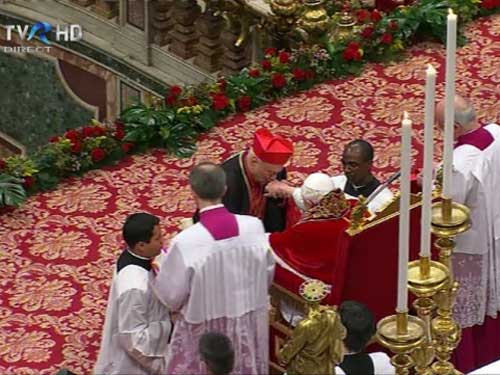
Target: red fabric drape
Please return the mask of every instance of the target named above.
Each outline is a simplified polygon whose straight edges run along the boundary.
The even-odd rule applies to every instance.
[[[338,305],[343,287],[345,265],[350,238],[345,232],[348,225],[347,221],[340,219],[333,220],[314,221],[298,224],[283,232],[270,234],[270,245],[278,256],[294,269],[308,277],[315,278],[332,285],[332,291],[323,303]],[[297,294],[303,279],[277,265],[275,275],[275,282],[280,285]]]

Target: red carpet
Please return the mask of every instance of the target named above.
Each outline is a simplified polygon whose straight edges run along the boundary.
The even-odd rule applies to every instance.
[[[365,138],[374,144],[376,151],[376,173],[384,179],[397,169],[399,161],[399,125],[403,111],[408,111],[415,124],[414,141],[414,157],[419,163],[422,138],[424,72],[427,63],[432,63],[439,71],[439,97],[443,93],[444,50],[436,44],[422,44],[412,49],[404,62],[387,67],[371,65],[361,77],[321,85],[310,91],[278,102],[256,111],[230,118],[199,141],[199,150],[192,159],[176,160],[160,152],[134,157],[112,168],[88,173],[84,178],[67,181],[55,191],[32,197],[22,208],[0,217],[0,257],[2,264],[0,279],[0,374],[52,374],[57,368],[66,367],[79,374],[87,374],[91,371],[98,351],[109,284],[115,257],[123,246],[120,236],[121,226],[127,214],[144,209],[162,217],[166,237],[174,236],[179,218],[190,216],[194,208],[186,182],[187,173],[194,163],[208,159],[219,162],[246,146],[257,126],[267,127],[293,140],[296,145],[296,153],[289,169],[292,179],[300,180],[310,172],[321,170],[334,174],[340,171],[340,155],[344,144],[356,138]],[[475,22],[468,33],[470,40],[466,47],[459,50],[457,91],[472,98],[482,122],[499,122],[500,100],[498,57],[500,53],[500,16]],[[440,143],[436,142],[437,150],[440,154]]]

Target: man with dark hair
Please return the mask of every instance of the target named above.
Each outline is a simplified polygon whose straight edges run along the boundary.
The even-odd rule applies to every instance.
[[[198,340],[203,332],[217,331],[229,337],[236,349],[235,374],[262,374],[268,372],[269,343],[268,338],[268,287],[272,281],[274,269],[274,259],[268,248],[268,241],[261,221],[256,217],[231,213],[221,202],[226,189],[224,172],[221,166],[210,163],[203,163],[194,167],[189,178],[193,195],[199,210],[199,222],[189,227],[173,238],[166,256],[161,256],[159,271],[152,285],[155,293],[170,310],[179,313],[168,352],[166,374],[203,374],[203,365],[198,356]]]
[[[230,374],[234,366],[234,351],[230,339],[225,335],[218,332],[207,332],[202,335],[199,341],[199,351],[202,361],[206,364],[209,374],[210,375],[226,375]]]
[[[286,171],[284,167],[293,153],[293,146],[291,142],[279,136],[273,134],[266,129],[260,129],[255,132],[252,146],[225,161],[222,166],[227,176],[227,191],[223,199],[224,204],[231,213],[252,215],[261,219],[267,232],[281,231],[285,228],[286,220],[286,209],[284,199],[277,197],[267,197],[264,193],[265,186],[271,181],[286,179]]]
[[[337,374],[360,375],[390,375],[395,374],[395,369],[390,363],[390,359],[386,354],[381,352],[368,354],[364,352],[366,346],[376,332],[376,328],[373,313],[363,304],[356,301],[345,301],[338,307],[342,322],[347,331],[347,334],[344,340],[345,353],[343,362],[339,364]]]
[[[362,194],[366,199],[378,188],[381,183],[371,172],[374,155],[374,151],[372,145],[368,142],[364,140],[358,139],[347,144],[344,149],[342,157],[342,163],[344,174],[332,177],[334,188],[339,188],[344,191],[348,199],[357,199]],[[281,181],[273,181],[265,187],[270,196],[293,196],[296,204],[300,207],[300,190]],[[393,193],[385,186],[368,204],[368,209],[373,213],[380,211],[393,199]]]
[[[94,370],[95,374],[165,374],[165,358],[167,353],[168,341],[172,327],[169,316],[169,312],[153,294],[148,284],[153,275],[150,261],[159,254],[163,245],[163,241],[159,219],[152,215],[145,213],[136,213],[128,217],[123,227],[123,237],[127,245],[127,249],[123,251],[119,257],[115,268],[109,296],[99,355]]]

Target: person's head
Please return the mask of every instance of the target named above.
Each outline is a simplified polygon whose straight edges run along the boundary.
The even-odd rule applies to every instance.
[[[372,145],[366,141],[358,139],[347,144],[344,149],[342,157],[342,164],[345,175],[349,181],[356,185],[361,185],[366,182],[369,176],[371,176],[371,169],[374,156],[374,151]]]
[[[462,135],[473,130],[478,127],[478,125],[474,108],[470,101],[456,94],[454,102],[455,109],[454,122],[454,138],[456,139]],[[439,126],[443,129],[445,120],[445,101],[443,100],[436,105],[435,115],[436,113],[436,120]]]
[[[344,340],[344,344],[347,350],[353,353],[361,352],[376,332],[375,320],[372,312],[363,304],[359,302],[350,300],[352,301],[345,301],[339,306],[339,311],[342,322],[347,331],[347,334]]]
[[[195,198],[198,203],[205,202],[212,204],[216,204],[220,203],[226,191],[226,175],[222,167],[211,162],[201,162],[192,169],[189,176],[189,181],[191,189]]]
[[[291,142],[279,136],[274,135],[266,129],[258,129],[255,134],[252,145],[246,157],[246,162],[249,172],[258,183],[264,185],[276,178],[276,176],[283,168],[293,153],[293,146]]]
[[[335,189],[335,185],[331,177],[326,174],[322,173],[312,173],[305,179],[301,187],[301,193],[304,203],[304,207],[298,207],[303,210],[306,210],[318,203],[324,196],[330,192]]]
[[[230,339],[222,333],[214,332],[207,332],[202,335],[199,341],[199,352],[202,360],[206,365],[211,375],[227,375],[233,370],[234,364],[234,350]]]
[[[158,217],[145,213],[136,213],[127,217],[122,230],[123,237],[130,250],[136,254],[148,258],[153,258],[159,254],[163,246],[163,238],[160,225],[160,221]]]

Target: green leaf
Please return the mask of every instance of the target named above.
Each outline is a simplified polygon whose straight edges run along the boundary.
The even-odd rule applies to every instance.
[[[26,200],[26,192],[22,184],[23,180],[4,174],[0,174],[0,207],[5,206],[13,206],[17,207]]]

